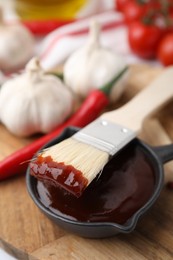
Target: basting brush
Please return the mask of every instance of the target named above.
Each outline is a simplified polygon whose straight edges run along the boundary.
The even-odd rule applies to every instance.
[[[78,197],[82,195],[83,191],[102,170],[105,165],[110,159],[113,156],[131,141],[135,138],[142,128],[143,121],[167,102],[173,97],[173,65],[164,69],[160,76],[155,79],[149,86],[144,89],[126,104],[123,106],[113,111],[105,113],[97,119],[76,133],[71,137],[57,144],[42,151],[30,164],[31,174],[43,180],[51,180],[54,185],[59,185],[76,196]]]

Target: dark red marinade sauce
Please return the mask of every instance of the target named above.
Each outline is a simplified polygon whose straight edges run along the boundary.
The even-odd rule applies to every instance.
[[[37,181],[37,188],[38,196],[42,204],[43,204],[53,212],[61,216],[74,220],[90,222],[111,222],[123,224],[139,209],[147,202],[154,192],[155,186],[155,175],[153,166],[148,157],[140,146],[132,142],[117,155],[110,160],[103,170],[102,174],[97,179],[97,176],[85,190],[82,195],[78,198],[61,187],[56,185],[52,181],[44,179]]]

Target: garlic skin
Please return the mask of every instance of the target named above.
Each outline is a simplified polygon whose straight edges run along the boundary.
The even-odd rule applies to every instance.
[[[100,26],[96,21],[92,21],[90,29],[90,33],[88,41],[85,45],[73,53],[66,61],[64,65],[64,80],[65,84],[69,87],[79,96],[83,99],[88,95],[91,90],[101,87],[110,81],[124,69],[127,65],[123,57],[117,54],[108,48],[102,47],[99,41],[100,31]],[[124,90],[126,83],[125,85],[127,74],[126,72],[119,81],[114,85],[112,90],[110,94],[110,98],[112,102],[116,101],[120,97]]]
[[[5,82],[2,86],[0,93],[0,120],[6,127],[10,132],[17,136],[24,137],[29,136],[36,133],[47,133],[51,131],[61,123],[72,113],[73,107],[73,101],[74,101],[72,92],[62,83],[60,79],[55,76],[48,74],[46,74],[40,66],[40,64],[37,58],[33,58],[27,65],[24,73]]]
[[[0,69],[4,71],[14,71],[23,67],[31,58],[34,55],[35,41],[33,36],[28,29],[23,26],[23,25],[19,23],[15,24],[8,24],[3,21],[3,16],[1,8],[0,11],[0,63]]]

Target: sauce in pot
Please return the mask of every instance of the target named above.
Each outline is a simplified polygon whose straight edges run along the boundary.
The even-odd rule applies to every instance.
[[[37,180],[37,190],[40,201],[53,212],[61,216],[74,220],[90,222],[113,222],[121,224],[125,223],[129,218],[149,200],[153,193],[155,185],[154,169],[151,163],[140,146],[133,142],[117,155],[111,159],[109,163],[105,167],[99,177],[95,178],[83,193],[81,197],[77,198],[72,194],[60,187],[54,186],[53,183],[46,180]]]

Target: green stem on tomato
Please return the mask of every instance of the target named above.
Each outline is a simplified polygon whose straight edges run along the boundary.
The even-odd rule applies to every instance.
[[[145,0],[136,0],[137,4],[142,5],[148,4],[147,3],[147,1]]]
[[[146,25],[155,25],[155,18],[160,16],[162,18],[163,24],[162,26],[167,27],[170,25],[169,11],[170,11],[171,6],[173,6],[172,2],[171,4],[168,0],[155,0],[156,4],[159,4],[157,8],[154,7],[154,6],[149,9],[145,16],[145,17],[142,18],[142,23],[144,23]],[[136,0],[138,4],[141,4],[142,6],[142,1],[144,5],[145,4],[145,0]],[[157,24],[156,25],[157,27]]]

